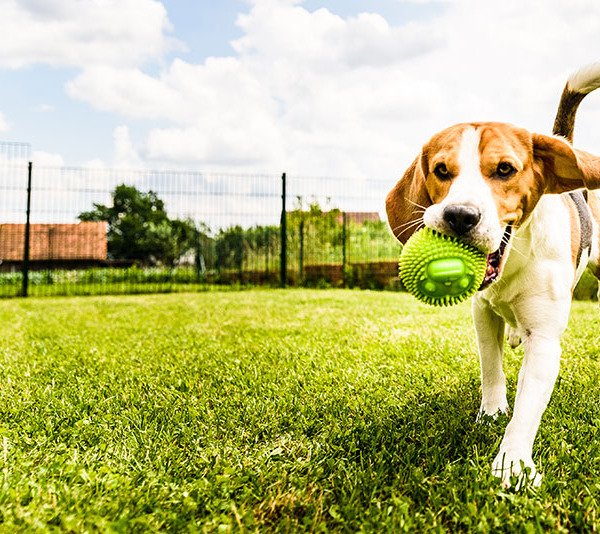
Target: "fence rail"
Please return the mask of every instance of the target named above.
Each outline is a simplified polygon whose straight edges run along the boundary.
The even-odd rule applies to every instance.
[[[399,247],[386,226],[383,202],[391,181],[297,176],[288,174],[243,174],[145,169],[132,170],[76,167],[44,167],[30,164],[30,145],[0,142],[0,296],[158,292],[194,290],[210,284],[333,285],[379,287],[395,284]]]

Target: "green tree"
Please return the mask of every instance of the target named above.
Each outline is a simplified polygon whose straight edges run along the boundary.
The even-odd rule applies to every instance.
[[[242,227],[238,225],[225,229],[221,229],[216,237],[216,260],[219,268],[231,268],[242,269],[243,262],[247,254],[245,243],[245,233]]]
[[[163,202],[154,191],[142,192],[133,186],[118,185],[112,193],[112,205],[108,206],[94,203],[94,210],[81,213],[78,218],[82,221],[106,221],[108,225],[108,256],[114,259],[134,259],[149,265],[162,264],[172,266],[185,254],[196,247],[198,232],[192,220],[169,219]]]

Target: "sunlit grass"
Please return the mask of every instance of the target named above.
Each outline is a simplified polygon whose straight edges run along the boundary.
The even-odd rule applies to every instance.
[[[518,493],[501,489],[489,473],[506,421],[486,426],[474,423],[479,401],[479,371],[468,303],[444,311],[423,306],[405,294],[385,292],[282,290],[253,291],[118,297],[18,299],[1,302],[0,407],[2,411],[0,446],[0,531],[126,532],[171,531],[244,532],[287,531],[343,532],[454,531],[591,531],[599,527],[600,471],[599,314],[595,304],[575,302],[570,327],[565,337],[562,371],[534,448],[534,459],[545,476],[542,488]],[[522,351],[507,349],[505,363],[512,401]]]

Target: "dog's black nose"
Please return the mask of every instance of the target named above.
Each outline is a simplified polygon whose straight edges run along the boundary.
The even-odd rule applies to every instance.
[[[481,213],[477,208],[467,205],[452,205],[445,208],[443,212],[444,221],[448,224],[452,231],[458,236],[463,235],[476,226],[481,218]]]

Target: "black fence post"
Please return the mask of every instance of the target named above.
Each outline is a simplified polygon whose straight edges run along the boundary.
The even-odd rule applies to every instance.
[[[216,273],[216,277],[219,283],[223,283],[222,274],[222,256],[223,252],[222,251],[223,247],[222,238],[217,234],[214,245],[214,250],[215,254],[214,261],[214,266]]]
[[[300,250],[299,255],[299,274],[300,282],[302,282],[304,278],[304,223],[304,219],[301,219],[299,229]]]
[[[280,279],[281,287],[285,288],[287,285],[287,229],[286,200],[286,173],[282,173],[282,200],[281,223],[280,227],[281,233],[281,248],[280,271]]]
[[[244,248],[244,233],[242,229],[240,229],[239,239],[238,246],[238,265],[239,281],[242,285],[244,280],[243,277],[243,270]]]
[[[26,219],[24,241],[23,271],[22,290],[22,296],[27,298],[28,294],[29,276],[30,241],[30,219],[31,197],[32,169],[32,162],[30,161],[28,165],[27,201],[26,210]]]
[[[269,281],[269,253],[270,239],[270,235],[269,228],[265,226],[265,281],[268,285]]]
[[[205,262],[202,248],[202,244],[200,235],[200,231],[196,228],[194,231],[195,237],[195,243],[196,247],[195,254],[195,269],[196,281],[200,281],[206,279],[206,266]]]
[[[347,216],[345,210],[342,214],[342,256],[342,270],[343,286],[346,287],[346,271],[347,255],[346,251],[347,231]]]

